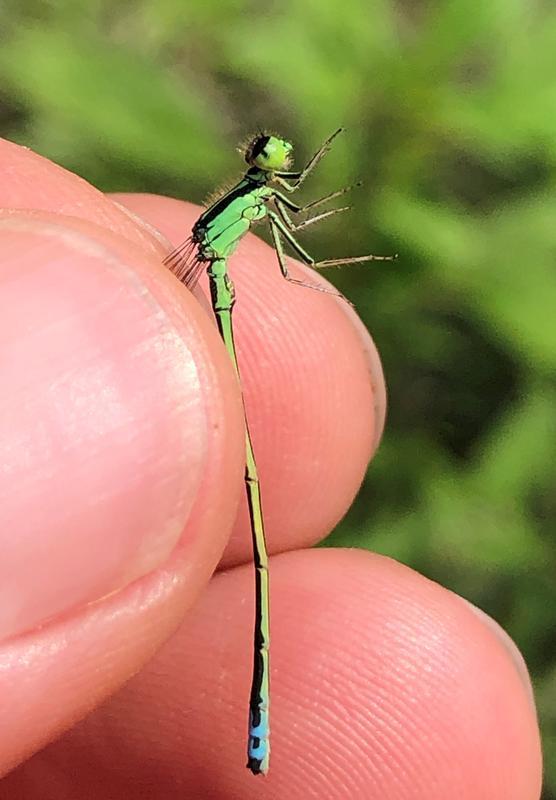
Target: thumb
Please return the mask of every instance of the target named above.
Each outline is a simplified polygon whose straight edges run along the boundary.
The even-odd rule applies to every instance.
[[[209,318],[158,262],[157,257],[88,221],[39,213],[20,213],[0,216],[0,372],[3,392],[0,407],[0,553],[0,766],[4,772],[73,723],[136,672],[175,627],[210,577],[234,520],[242,478],[242,409],[232,370]]]

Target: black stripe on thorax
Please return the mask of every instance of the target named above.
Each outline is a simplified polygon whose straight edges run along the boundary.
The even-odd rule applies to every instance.
[[[262,171],[255,168],[250,168],[245,174],[242,180],[234,187],[220,198],[201,215],[193,227],[193,236],[197,241],[202,237],[202,233],[219,214],[223,213],[228,206],[237,199],[248,194],[256,188],[263,185],[267,182],[267,176]]]

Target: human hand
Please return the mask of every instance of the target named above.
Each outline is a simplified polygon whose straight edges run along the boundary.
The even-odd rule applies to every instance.
[[[255,778],[244,768],[253,607],[249,536],[242,499],[243,448],[241,400],[229,361],[206,309],[160,265],[169,245],[142,217],[177,244],[199,211],[178,201],[149,196],[117,196],[139,218],[35,154],[5,142],[0,144],[1,206],[28,210],[0,213],[0,346],[3,388],[0,421],[0,598],[1,764],[5,772],[21,764],[0,783],[0,800],[118,800],[125,798],[379,798],[383,800],[535,800],[539,797],[540,763],[537,726],[527,674],[515,647],[494,623],[453,594],[399,564],[362,551],[301,549],[324,537],[349,505],[381,433],[385,403],[382,377],[375,349],[348,307],[323,294],[288,285],[281,277],[271,249],[253,237],[246,238],[232,264],[238,299],[234,312],[241,370],[259,469],[272,559],[272,761],[268,778]],[[227,542],[219,572],[210,577]]]

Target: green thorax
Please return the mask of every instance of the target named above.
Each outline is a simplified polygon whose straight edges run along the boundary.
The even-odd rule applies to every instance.
[[[206,260],[225,259],[231,255],[241,239],[249,229],[254,221],[262,219],[266,214],[266,203],[273,193],[267,184],[270,177],[270,173],[251,167],[240,182],[219,199],[200,216],[193,228],[193,237],[199,244],[199,254]]]

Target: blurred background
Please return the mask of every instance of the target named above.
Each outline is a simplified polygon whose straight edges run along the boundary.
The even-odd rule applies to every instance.
[[[361,177],[365,184],[353,194],[355,210],[322,226],[310,241],[315,257],[364,252],[400,253],[397,264],[357,266],[327,274],[355,304],[379,345],[389,387],[390,409],[384,441],[354,506],[328,542],[370,548],[407,563],[482,607],[508,630],[525,655],[535,683],[546,756],[545,800],[556,800],[556,9],[542,0],[398,0],[288,0],[256,2],[245,0],[3,0],[0,6],[0,135],[31,147],[106,190],[149,191],[201,200],[221,181],[242,169],[234,145],[260,125],[278,130],[296,143],[299,162],[340,124],[349,129],[311,181],[311,197]]]

